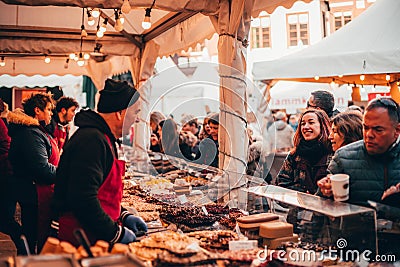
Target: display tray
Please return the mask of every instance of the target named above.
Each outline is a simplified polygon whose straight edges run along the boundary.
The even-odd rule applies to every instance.
[[[70,256],[72,255],[66,255],[60,254],[62,255],[46,255],[24,256],[20,256],[16,257],[15,267],[51,267],[55,266],[60,267],[75,267],[79,266],[75,259]]]
[[[246,188],[247,192],[251,193],[288,204],[306,209],[312,210],[331,217],[337,217],[353,215],[366,212],[374,212],[373,209],[364,207],[336,201],[292,190],[277,186],[268,185],[266,186],[261,186],[251,187],[247,189]]]
[[[143,262],[128,254],[129,255],[115,255],[92,258],[81,259],[81,263],[82,267],[119,267],[123,266],[128,267],[143,267],[147,266],[143,264]]]

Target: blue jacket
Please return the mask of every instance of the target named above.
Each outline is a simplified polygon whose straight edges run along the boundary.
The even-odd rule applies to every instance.
[[[332,174],[343,173],[350,175],[350,197],[349,202],[357,204],[366,205],[366,200],[372,200],[380,203],[383,192],[391,186],[400,182],[400,146],[398,141],[387,153],[380,155],[369,155],[366,150],[363,139],[345,146],[337,150],[333,158],[328,167],[328,169]]]

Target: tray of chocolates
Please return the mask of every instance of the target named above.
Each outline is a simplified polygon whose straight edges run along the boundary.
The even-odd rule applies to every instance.
[[[191,228],[202,226],[210,226],[214,224],[218,220],[217,216],[210,214],[206,215],[201,208],[196,207],[174,206],[163,206],[160,212],[161,219],[174,224],[183,225],[187,226]]]

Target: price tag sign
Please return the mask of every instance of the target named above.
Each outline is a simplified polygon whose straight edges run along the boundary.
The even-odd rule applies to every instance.
[[[196,201],[198,205],[205,205],[209,203],[211,201],[205,196],[204,196],[200,198]]]
[[[205,206],[202,206],[202,209],[205,215],[207,216],[209,214]]]
[[[253,249],[257,248],[258,241],[256,240],[241,240],[239,241],[229,241],[229,250],[231,251],[244,250]]]
[[[187,195],[181,195],[177,197],[181,203],[182,204],[184,204],[188,202],[188,200],[186,196]]]

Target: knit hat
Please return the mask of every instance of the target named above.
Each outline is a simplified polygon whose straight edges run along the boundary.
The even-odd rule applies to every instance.
[[[99,92],[100,96],[99,101],[97,107],[97,111],[100,113],[108,113],[117,112],[126,109],[135,103],[138,99],[140,95],[135,88],[131,86],[125,81],[116,81],[111,79],[107,79],[105,83],[104,89]]]
[[[189,114],[182,114],[181,125],[185,125],[187,123],[191,122],[192,120],[194,121],[195,119],[197,123],[197,119],[193,116],[195,115]]]

